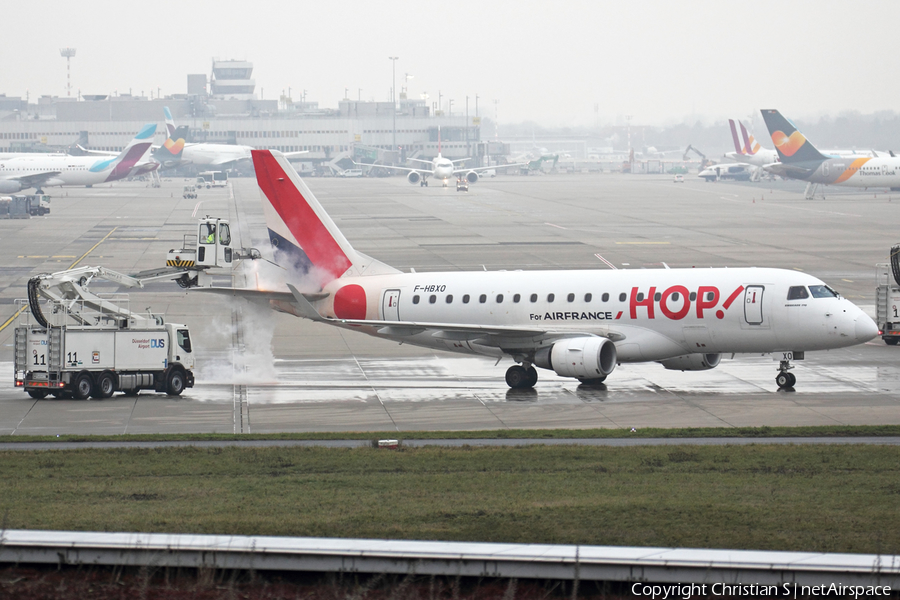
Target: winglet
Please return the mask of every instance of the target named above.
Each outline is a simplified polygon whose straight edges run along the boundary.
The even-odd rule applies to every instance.
[[[326,321],[303,295],[292,284],[288,283],[287,286],[294,297],[294,303],[300,316],[315,321],[322,322]]]

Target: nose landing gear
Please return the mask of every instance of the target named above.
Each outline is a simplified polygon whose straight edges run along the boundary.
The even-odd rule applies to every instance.
[[[513,365],[507,370],[506,377],[506,381],[510,388],[519,389],[533,388],[538,379],[538,375],[536,369],[528,363],[527,367],[522,365]]]
[[[780,361],[779,372],[776,378],[776,383],[780,390],[789,389],[793,389],[796,382],[796,376],[788,371],[794,367],[790,363],[789,359],[785,358]],[[802,353],[793,353],[795,358],[802,359]]]

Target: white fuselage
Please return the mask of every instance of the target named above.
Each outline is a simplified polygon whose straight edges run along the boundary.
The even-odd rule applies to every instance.
[[[745,163],[754,166],[760,167],[777,162],[779,159],[776,151],[773,149],[760,148],[755,154],[751,154],[734,152],[729,152],[724,155],[737,163]]]
[[[445,181],[445,182],[449,180],[453,177],[454,165],[452,161],[443,157],[439,154],[434,160],[432,164],[433,178]]]
[[[405,273],[335,279],[324,287],[329,297],[314,304],[321,315],[338,319],[361,319],[404,322],[399,328],[347,325],[351,329],[406,343],[452,351],[500,356],[499,348],[480,344],[471,336],[437,335],[426,329],[417,330],[410,325],[440,323],[497,327],[507,326],[609,337],[616,345],[619,362],[657,361],[693,353],[734,353],[821,350],[849,346],[869,340],[878,332],[874,322],[850,301],[831,294],[788,301],[789,288],[825,285],[810,275],[779,269],[736,268],[732,269],[675,269],[659,270]],[[499,347],[509,355],[527,338],[513,335]]]
[[[195,144],[186,144],[183,150],[182,157],[182,161],[201,166],[206,165],[220,165],[243,160],[250,160],[252,147],[226,144],[197,143]]]
[[[65,155],[33,155],[16,157],[5,160],[0,160],[0,179],[9,179],[57,171],[60,172],[45,181],[40,185],[47,186],[79,185],[93,185],[117,179],[113,174],[115,170],[116,162],[114,157],[102,157],[90,156],[80,157]],[[129,173],[130,167],[125,174]]]

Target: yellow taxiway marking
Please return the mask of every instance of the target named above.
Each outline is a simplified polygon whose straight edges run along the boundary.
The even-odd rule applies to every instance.
[[[803,272],[803,269],[796,267],[793,268],[793,269],[798,271]]]
[[[855,281],[847,279],[842,279],[842,281],[852,283]]]
[[[670,245],[672,242],[656,241],[631,241],[629,242],[615,242],[616,244],[621,245]]]
[[[115,227],[99,241],[80,257],[71,264],[67,269],[72,269],[91,253],[95,249],[102,243],[108,239],[115,231],[118,227]],[[26,309],[27,305],[23,305],[20,309],[0,326],[0,331],[3,331],[11,323]],[[47,257],[38,257],[42,259]],[[72,258],[68,256],[64,258]]]
[[[552,223],[546,222],[545,221],[545,225],[565,230],[568,228],[561,226]]]

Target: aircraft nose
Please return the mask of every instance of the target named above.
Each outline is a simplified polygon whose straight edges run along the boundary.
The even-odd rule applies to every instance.
[[[855,337],[858,342],[861,343],[868,341],[876,337],[879,333],[878,325],[867,315],[863,313],[860,313],[855,322]]]

